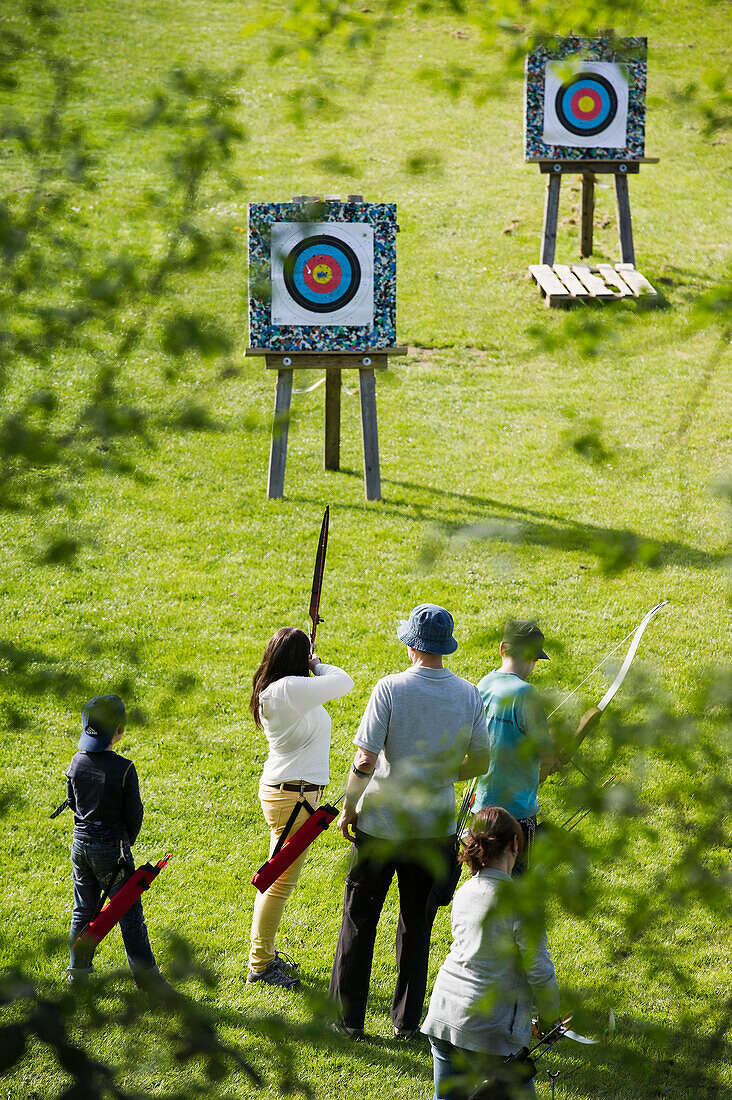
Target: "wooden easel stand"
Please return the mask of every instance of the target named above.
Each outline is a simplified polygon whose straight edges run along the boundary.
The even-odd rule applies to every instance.
[[[352,352],[274,352],[268,349],[248,348],[245,354],[264,356],[267,369],[278,371],[270,452],[267,496],[271,499],[282,498],[284,491],[290,408],[294,370],[325,369],[325,415],[324,470],[339,470],[340,464],[341,371],[351,369],[358,369],[364,463],[365,500],[381,500],[381,492],[376,397],[375,371],[387,368],[389,355],[406,355],[407,347]]]
[[[596,174],[612,174],[614,178],[617,220],[621,263],[635,265],[635,258],[628,186],[628,174],[638,174],[640,163],[658,163],[658,157],[632,161],[558,160],[537,159],[541,173],[547,175],[547,179],[540,263],[553,266],[555,257],[558,214],[561,181],[564,174],[581,174],[581,212],[580,253],[581,257],[591,256],[593,249],[594,209],[594,188]]]

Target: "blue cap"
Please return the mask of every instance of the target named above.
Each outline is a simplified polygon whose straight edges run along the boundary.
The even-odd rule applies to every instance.
[[[78,745],[79,752],[101,752],[108,748],[118,727],[126,725],[126,710],[122,700],[117,694],[108,694],[91,698],[85,705],[82,712],[82,733]]]
[[[422,604],[413,609],[407,621],[402,620],[397,632],[398,639],[407,645],[422,652],[445,655],[453,653],[457,648],[457,643],[453,636],[454,620],[448,611],[438,605]]]

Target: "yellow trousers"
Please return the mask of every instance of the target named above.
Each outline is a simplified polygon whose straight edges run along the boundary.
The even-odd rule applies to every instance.
[[[257,892],[252,920],[249,968],[256,973],[261,973],[275,957],[275,939],[287,901],[294,888],[307,855],[307,848],[269,888],[265,893]],[[265,819],[270,829],[270,857],[299,797],[299,793],[259,784],[259,797]],[[293,835],[309,818],[310,814],[302,808],[288,834]],[[305,792],[305,797],[313,808],[317,808],[322,800],[322,790]]]

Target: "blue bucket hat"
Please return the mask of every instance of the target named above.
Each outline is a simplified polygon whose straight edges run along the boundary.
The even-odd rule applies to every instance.
[[[82,732],[78,745],[79,752],[100,752],[106,750],[113,739],[116,729],[120,726],[124,726],[126,721],[126,710],[122,700],[117,694],[108,694],[91,698],[85,705],[82,712]]]
[[[453,653],[457,648],[457,643],[453,636],[454,620],[448,611],[438,605],[422,604],[413,609],[407,621],[402,620],[397,631],[398,638],[407,645],[422,652],[445,655]]]

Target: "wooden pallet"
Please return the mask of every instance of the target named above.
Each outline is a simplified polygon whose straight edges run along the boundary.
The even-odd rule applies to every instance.
[[[610,264],[600,264],[592,268],[586,265],[538,264],[529,266],[529,272],[538,285],[548,307],[560,306],[580,301],[598,300],[607,301],[630,297],[659,300],[660,295],[648,280],[629,263],[618,263],[614,267]]]

